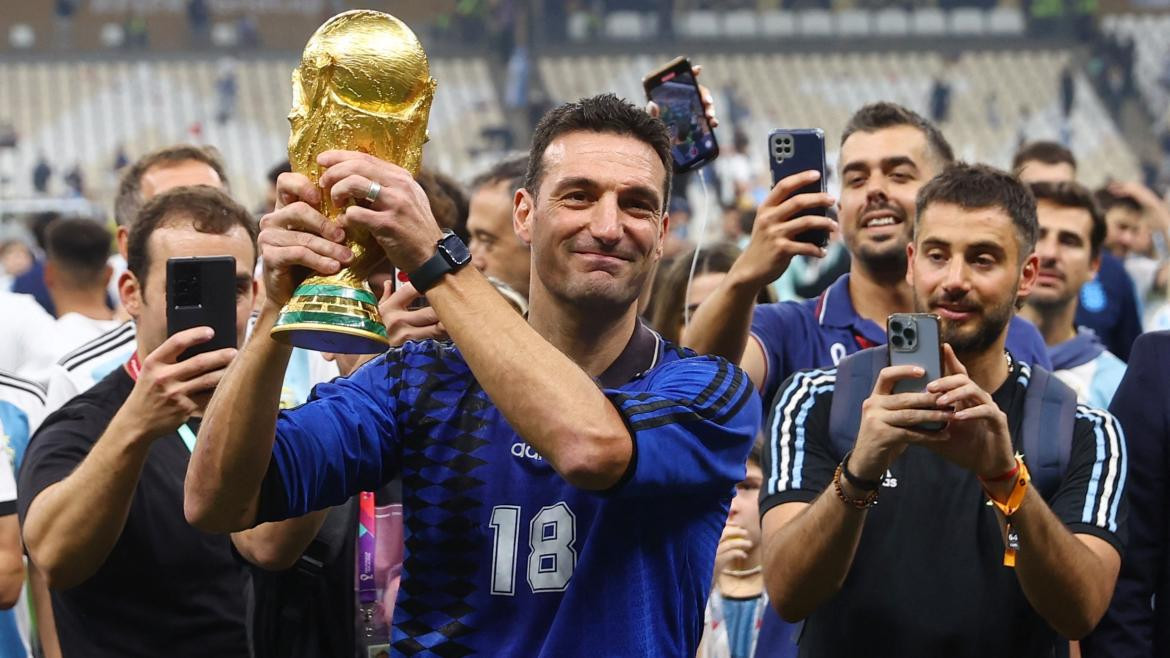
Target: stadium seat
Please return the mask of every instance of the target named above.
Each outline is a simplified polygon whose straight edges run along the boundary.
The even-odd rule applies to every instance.
[[[1026,29],[1026,20],[1022,9],[1017,7],[1005,7],[1001,6],[990,10],[987,16],[987,30],[988,34],[1005,35],[1023,35]]]
[[[833,13],[827,10],[815,9],[810,9],[799,12],[797,16],[799,33],[803,36],[831,36],[834,32],[834,28]]]
[[[571,41],[579,42],[587,40],[589,37],[591,19],[588,13],[581,11],[577,11],[569,15],[567,31]]]
[[[796,16],[791,12],[775,10],[762,12],[760,20],[761,30],[765,36],[790,36],[797,34],[797,27]]]
[[[876,34],[883,36],[893,36],[904,35],[909,32],[910,24],[909,17],[906,11],[899,9],[883,9],[876,12],[874,16],[874,30]]]
[[[973,8],[957,8],[950,11],[949,22],[950,33],[957,35],[979,35],[984,33],[986,29],[986,16],[984,10]]]
[[[681,15],[680,19],[676,23],[676,28],[681,36],[692,38],[715,38],[721,34],[721,17],[719,13],[712,11],[689,11]]]
[[[837,12],[837,33],[843,36],[863,36],[872,32],[872,17],[869,11],[861,9],[844,9]]]
[[[753,37],[758,35],[761,30],[761,16],[756,12],[749,10],[734,10],[727,13],[724,18],[724,34],[732,38]]]
[[[620,40],[627,40],[643,38],[648,36],[643,15],[639,12],[629,11],[615,11],[607,15],[605,21],[605,33],[607,37]]]
[[[912,33],[919,36],[935,36],[944,34],[947,30],[946,16],[944,12],[937,8],[930,7],[915,9],[911,16]]]

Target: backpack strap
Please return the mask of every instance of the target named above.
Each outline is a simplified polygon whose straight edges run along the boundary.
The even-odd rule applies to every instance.
[[[1073,390],[1043,368],[1031,365],[1031,376],[1025,396],[1021,439],[1024,457],[1031,475],[1033,485],[1045,499],[1050,498],[1060,486],[1068,467],[1074,430],[1077,399]]]
[[[831,444],[837,459],[841,459],[853,447],[860,427],[862,403],[870,396],[880,371],[888,365],[888,356],[885,345],[862,350],[842,358],[837,367],[836,380],[831,401],[829,431]]]

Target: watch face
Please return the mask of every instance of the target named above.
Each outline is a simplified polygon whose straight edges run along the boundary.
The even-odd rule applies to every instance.
[[[452,233],[443,239],[439,244],[439,248],[443,250],[447,257],[448,261],[457,266],[462,266],[471,261],[471,254],[468,248],[458,236]]]

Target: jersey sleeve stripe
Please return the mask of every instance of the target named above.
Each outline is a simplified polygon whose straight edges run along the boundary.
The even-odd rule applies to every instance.
[[[132,335],[124,338],[116,342],[108,344],[99,351],[92,351],[82,357],[76,358],[67,364],[61,363],[66,370],[73,371],[89,362],[94,360],[104,355],[115,351],[136,340],[136,336]]]
[[[659,400],[652,403],[625,407],[626,403],[632,400],[632,396],[619,393],[611,394],[611,398],[626,417],[632,430],[639,431],[676,423],[702,421],[722,423],[735,416],[750,399],[754,392],[742,372],[728,366],[731,375],[728,383],[716,404],[690,407],[673,400]],[[723,381],[729,379],[725,371]]]
[[[644,416],[671,408],[676,408],[688,411],[692,409],[703,417],[720,422],[735,414],[752,392],[746,384],[746,376],[737,368],[725,361],[710,382],[695,399],[693,407],[685,408],[677,401],[666,399],[660,399],[628,407],[623,407],[623,411],[632,422],[637,422],[640,416]],[[629,396],[621,395],[621,399],[629,401]],[[718,397],[711,399],[718,392]]]
[[[1090,479],[1082,512],[1082,522],[1106,528],[1113,532],[1117,531],[1116,513],[1123,491],[1127,468],[1127,454],[1121,429],[1113,417],[1102,411],[1079,404],[1077,417],[1092,423],[1095,442],[1095,462]]]
[[[835,369],[830,371],[818,370],[799,372],[795,375],[788,387],[781,392],[774,412],[769,440],[771,453],[776,456],[772,460],[772,471],[769,475],[767,494],[771,495],[783,490],[799,487],[800,473],[796,470],[797,464],[803,466],[804,439],[802,426],[795,442],[786,439],[791,436],[794,422],[803,422],[815,399],[816,394],[825,390],[826,383],[830,391],[835,380]]]
[[[0,373],[0,385],[25,393],[34,397],[43,405],[46,403],[46,392],[42,386],[35,382],[19,378],[13,377],[4,373]]]
[[[59,364],[69,369],[78,363],[89,360],[91,352],[102,348],[112,343],[123,344],[127,338],[133,338],[135,334],[133,324],[128,322],[94,339],[66,354],[58,360]]]

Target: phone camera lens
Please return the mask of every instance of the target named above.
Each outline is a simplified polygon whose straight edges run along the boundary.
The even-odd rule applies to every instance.
[[[899,335],[894,334],[891,338],[891,342],[894,347],[899,349],[903,347],[904,343],[903,338]]]
[[[916,333],[914,329],[908,327],[902,332],[904,336],[907,341],[912,341],[916,338]]]
[[[890,330],[895,333],[901,333],[903,329],[902,323],[898,321],[894,321],[890,323]]]

